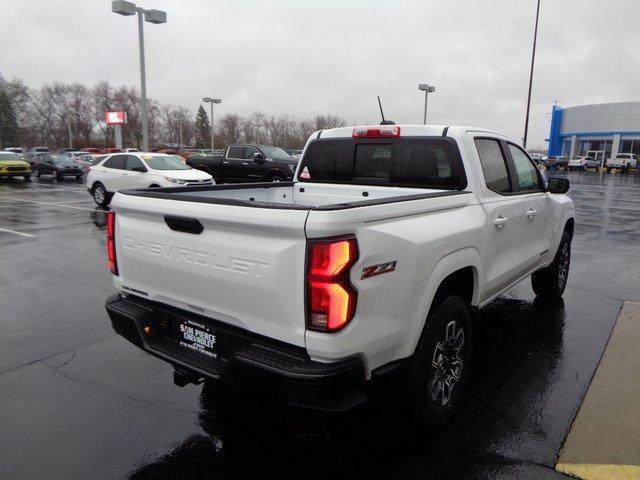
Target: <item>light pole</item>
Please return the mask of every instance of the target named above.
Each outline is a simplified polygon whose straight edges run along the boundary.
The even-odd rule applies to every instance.
[[[219,104],[221,103],[221,99],[217,99],[209,97],[203,97],[202,101],[206,103],[210,103],[211,107],[211,147],[212,155],[214,155],[214,104]]]
[[[167,13],[159,10],[146,10],[140,7],[137,7],[134,3],[123,0],[112,0],[112,12],[125,16],[138,14],[139,49],[140,57],[141,93],[141,99],[142,139],[142,151],[149,151],[148,111],[147,108],[145,63],[144,44],[143,14],[144,16],[144,21],[156,24],[162,24],[167,22]]]
[[[532,86],[535,58],[536,47],[539,15],[540,5],[540,0],[537,0],[537,6],[535,23],[531,62],[529,83],[527,105],[526,112],[524,134],[523,141],[523,145],[526,149],[527,142],[530,109]]]
[[[69,148],[73,148],[73,138],[71,122],[71,115],[74,114],[79,116],[81,114],[77,111],[68,111],[66,115],[68,132],[69,142]]]
[[[430,85],[426,84],[418,84],[418,89],[425,92],[424,114],[423,120],[423,124],[426,125],[427,115],[427,113],[428,93],[432,93],[435,92],[435,86]]]

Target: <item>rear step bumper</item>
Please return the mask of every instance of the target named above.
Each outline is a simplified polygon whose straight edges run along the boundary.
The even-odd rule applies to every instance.
[[[335,412],[348,411],[366,402],[364,365],[361,359],[355,358],[333,363],[321,363],[310,360],[304,348],[280,342],[198,315],[131,295],[124,297],[117,294],[108,298],[106,308],[116,332],[143,350],[172,364],[175,368],[174,381],[179,387],[189,383],[197,383],[203,379],[212,379],[234,389],[256,395],[269,397],[283,403],[298,407]],[[179,345],[173,334],[175,323],[190,320],[207,326],[216,332],[218,352],[217,358],[212,358]]]

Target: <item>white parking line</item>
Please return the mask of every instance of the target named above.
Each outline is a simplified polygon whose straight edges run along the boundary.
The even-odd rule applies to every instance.
[[[60,204],[48,202],[44,202],[22,199],[13,197],[5,196],[0,196],[0,199],[6,199],[15,201],[20,202],[24,202],[44,205],[57,207],[75,209],[95,212],[95,208],[87,208]]]
[[[35,237],[35,235],[21,232],[16,231],[8,229],[2,228],[0,228],[0,232],[5,232],[14,234],[25,237]]]

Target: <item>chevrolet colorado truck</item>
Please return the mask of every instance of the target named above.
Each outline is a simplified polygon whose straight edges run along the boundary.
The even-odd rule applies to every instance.
[[[472,362],[471,349],[478,310],[528,275],[537,296],[555,298],[563,295],[569,270],[574,211],[567,178],[544,178],[524,149],[509,137],[483,129],[451,126],[383,125],[318,131],[309,139],[292,182],[184,187],[118,191],[113,198],[107,224],[107,254],[117,293],[105,303],[115,331],[140,348],[174,365],[174,382],[179,386],[207,379],[245,392],[271,396],[287,404],[328,411],[346,411],[367,401],[381,380],[397,373],[403,380],[397,397],[405,399],[414,424],[428,429],[447,420],[459,401]]]

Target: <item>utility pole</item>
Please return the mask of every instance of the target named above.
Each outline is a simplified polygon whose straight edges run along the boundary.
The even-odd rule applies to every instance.
[[[528,133],[528,129],[530,112],[530,108],[532,89],[532,84],[534,68],[537,37],[539,16],[540,4],[540,0],[537,0],[537,6],[535,24],[532,54],[530,73],[527,104],[526,112],[524,133],[523,142],[523,146],[526,148]]]

